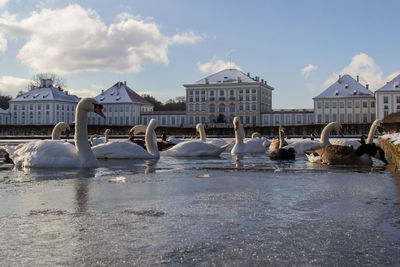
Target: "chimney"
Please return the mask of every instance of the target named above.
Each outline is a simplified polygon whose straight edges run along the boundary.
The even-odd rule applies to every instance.
[[[342,80],[341,78],[342,78],[340,74],[339,76],[338,82],[339,84],[343,81]]]
[[[359,82],[359,75],[357,75],[357,82]]]
[[[127,82],[127,81],[124,81],[124,85],[126,88]]]
[[[101,95],[104,95],[104,90],[101,90]]]
[[[366,89],[369,89],[369,84],[366,84],[365,88],[366,86]]]
[[[40,85],[41,89],[43,87],[45,87],[45,79],[40,79]]]
[[[247,76],[250,77],[250,73],[248,71]]]
[[[259,76],[255,76],[255,79],[258,83],[259,79]]]
[[[239,84],[241,81],[241,79],[238,75],[237,80]]]
[[[209,82],[208,78],[205,78],[205,84],[209,84]]]
[[[264,79],[261,79],[261,83],[264,83]]]

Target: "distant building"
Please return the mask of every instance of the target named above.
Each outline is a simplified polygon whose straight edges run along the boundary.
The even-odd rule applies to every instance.
[[[262,114],[262,126],[281,126],[305,125],[314,124],[314,109],[276,109]]]
[[[9,112],[1,108],[0,109],[0,125],[10,124],[10,116]]]
[[[187,124],[192,127],[197,123],[214,123],[218,122],[223,123],[232,123],[234,116],[239,116],[244,125],[261,125],[261,113],[272,111],[272,93],[273,87],[269,86],[265,80],[261,79],[257,76],[251,78],[249,72],[247,75],[240,71],[235,69],[225,69],[200,80],[192,84],[185,84],[186,92],[186,109],[188,120]]]
[[[141,123],[140,117],[141,113],[152,112],[154,106],[127,86],[126,82],[118,82],[106,90],[102,90],[101,94],[95,97],[98,102],[103,105],[103,112],[107,118],[105,119],[93,113],[89,113],[89,124],[110,125],[135,125]]]
[[[377,106],[376,104],[376,109],[377,119],[381,119],[391,113],[400,111],[400,74],[385,85],[379,89],[375,91],[375,95]]]
[[[337,121],[341,123],[370,123],[375,120],[376,116],[375,109],[375,101],[374,94],[368,89],[368,85],[364,86],[359,83],[359,79],[355,80],[349,75],[339,76],[339,79],[320,94],[313,98],[314,106],[315,123],[320,124],[325,124],[333,121]]]
[[[158,126],[180,127],[186,126],[187,119],[186,112],[187,111],[151,111],[153,112],[149,112],[143,113],[141,115],[141,123],[147,125],[148,123],[152,118],[157,119]]]
[[[74,120],[75,107],[79,101],[78,97],[74,95],[69,95],[67,91],[63,91],[59,88],[55,88],[52,84],[52,80],[48,79],[42,79],[39,87],[37,87],[32,90],[9,101],[10,106],[9,110],[11,118],[11,124],[32,125],[51,125],[63,121],[69,124],[73,122]]]

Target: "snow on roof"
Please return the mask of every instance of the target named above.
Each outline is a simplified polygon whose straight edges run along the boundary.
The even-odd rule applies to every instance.
[[[7,111],[1,108],[0,109],[0,114],[9,114]]]
[[[70,95],[52,86],[48,87],[37,87],[34,89],[22,95],[16,97],[9,101],[48,101],[52,100],[55,101],[70,102],[75,103],[79,102],[79,98],[78,97],[74,95]]]
[[[376,92],[389,91],[399,91],[400,89],[400,74],[393,79],[385,85],[376,91]]]
[[[335,83],[330,86],[320,94],[313,99],[324,98],[345,98],[374,97],[373,93],[350,76],[346,74],[342,77],[338,79]]]
[[[117,83],[108,89],[104,91],[99,95],[94,98],[100,103],[105,104],[128,103],[132,103],[146,105],[151,105],[149,106],[153,105],[150,103],[131,89],[126,85],[126,83],[118,82]]]
[[[204,78],[194,83],[195,84],[211,84],[232,83],[245,82],[248,83],[257,83],[256,79],[254,79],[250,77],[242,72],[236,69],[226,69],[221,71]]]

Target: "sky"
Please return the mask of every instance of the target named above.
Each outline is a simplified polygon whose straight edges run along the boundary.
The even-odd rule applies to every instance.
[[[81,97],[98,95],[102,89],[108,89],[119,81],[126,81],[129,87],[139,93],[148,93],[163,102],[185,94],[184,84],[190,84],[225,68],[235,68],[265,80],[274,88],[272,102],[273,109],[292,108],[313,108],[312,99],[336,81],[339,74],[349,74],[355,78],[359,74],[362,85],[369,84],[370,90],[375,91],[400,73],[400,22],[399,17],[400,1],[394,0],[377,1],[361,0],[344,1],[296,0],[271,1],[206,0],[199,1],[183,0],[83,0],[79,1],[67,0],[0,0],[0,94],[15,97],[19,90],[23,90],[35,74],[50,72],[62,77],[68,91]]]

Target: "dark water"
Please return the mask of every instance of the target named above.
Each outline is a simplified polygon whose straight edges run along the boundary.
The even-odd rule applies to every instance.
[[[361,265],[400,266],[400,192],[399,179],[385,168],[332,167],[309,164],[304,156],[299,156],[296,161],[272,162],[267,155],[248,155],[238,158],[224,152],[219,158],[182,159],[163,157],[157,161],[137,160],[100,161],[102,167],[92,170],[12,170],[12,166],[0,162],[0,265],[5,266],[53,266],[57,265],[78,266],[155,266],[159,265],[176,266],[231,266],[302,265],[357,266]]]

